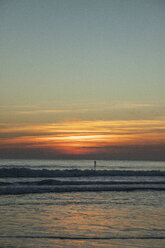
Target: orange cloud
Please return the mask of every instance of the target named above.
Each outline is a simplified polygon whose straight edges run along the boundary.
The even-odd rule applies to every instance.
[[[160,145],[165,143],[165,124],[164,120],[149,120],[133,121],[135,120],[127,121],[110,121],[98,120],[96,121],[72,121],[41,125],[26,125],[22,126],[18,125],[0,125],[0,134],[1,138],[0,143],[0,148],[15,148],[22,147],[30,149],[42,148],[53,150],[59,151],[60,154],[90,154],[105,150],[109,147],[139,145]]]

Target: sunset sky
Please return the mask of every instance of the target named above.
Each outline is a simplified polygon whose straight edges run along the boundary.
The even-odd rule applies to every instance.
[[[0,0],[0,7],[0,141],[0,158],[24,158],[91,159],[165,160],[165,24],[165,1],[160,0],[44,0]]]

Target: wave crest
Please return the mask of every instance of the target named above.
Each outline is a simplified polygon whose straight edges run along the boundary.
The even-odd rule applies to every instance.
[[[165,177],[165,171],[155,170],[148,171],[124,170],[82,170],[78,169],[62,170],[49,170],[45,169],[39,170],[35,170],[27,168],[1,168],[0,171],[0,178],[10,177],[14,178],[23,177],[31,178],[42,177],[52,178],[53,177],[86,177],[115,176],[161,176]]]

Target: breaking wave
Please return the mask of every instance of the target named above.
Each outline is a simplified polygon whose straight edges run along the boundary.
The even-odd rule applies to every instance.
[[[57,193],[78,192],[91,192],[112,191],[128,191],[126,192],[135,191],[154,190],[161,191],[165,191],[165,184],[130,184],[117,184],[101,185],[97,184],[93,185],[88,184],[84,185],[61,185],[53,186],[47,185],[43,186],[33,185],[28,186],[26,185],[22,186],[18,185],[13,187],[13,185],[0,187],[0,195],[8,195],[23,194],[27,194],[32,193],[30,194],[39,193]]]
[[[77,169],[65,170],[50,170],[46,169],[38,170],[34,170],[27,168],[1,168],[0,171],[0,178],[4,178],[8,177],[13,178],[25,177],[29,178],[44,177],[50,178],[55,177],[86,177],[115,176],[128,176],[126,177],[133,176],[160,176],[165,177],[165,171],[155,170],[147,171],[137,170],[139,171],[133,170],[81,170]]]
[[[83,192],[87,192],[91,191],[95,192],[104,191],[123,191],[148,190],[165,190],[165,183],[164,179],[165,175],[165,171],[154,170],[154,171],[115,170],[80,170],[76,169],[68,170],[49,170],[45,169],[39,170],[34,170],[27,168],[2,168],[0,171],[0,195],[7,195],[37,193],[48,193]],[[160,180],[153,180],[157,177]],[[126,176],[127,180],[124,180]],[[116,180],[112,180],[113,177]]]

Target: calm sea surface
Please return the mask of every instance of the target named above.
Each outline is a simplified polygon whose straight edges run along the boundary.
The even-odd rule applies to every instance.
[[[93,169],[94,161],[90,160],[36,160],[27,160],[19,159],[21,160],[7,159],[0,159],[0,168],[4,167],[4,166],[9,168],[14,167],[25,167],[33,169],[84,169]],[[98,160],[97,163],[97,169],[102,169],[102,170],[107,169],[128,170],[126,169],[135,170],[165,170],[165,162],[163,161],[116,161]]]
[[[94,170],[94,162],[85,160],[6,160],[0,160],[0,247],[45,247],[67,247],[71,248],[84,247],[102,247],[121,248],[126,247],[165,248],[165,178],[164,174],[165,168],[165,162],[123,161],[97,161],[96,174]],[[59,171],[63,172],[62,176],[54,175],[53,171]],[[119,171],[116,176],[107,173],[115,170]],[[156,171],[163,173],[158,175]],[[136,175],[137,171],[142,173]],[[32,174],[35,170],[37,174]],[[132,173],[130,177],[128,171]],[[26,173],[30,173],[27,178]],[[81,174],[85,171],[85,175]],[[100,171],[104,171],[103,175]]]

